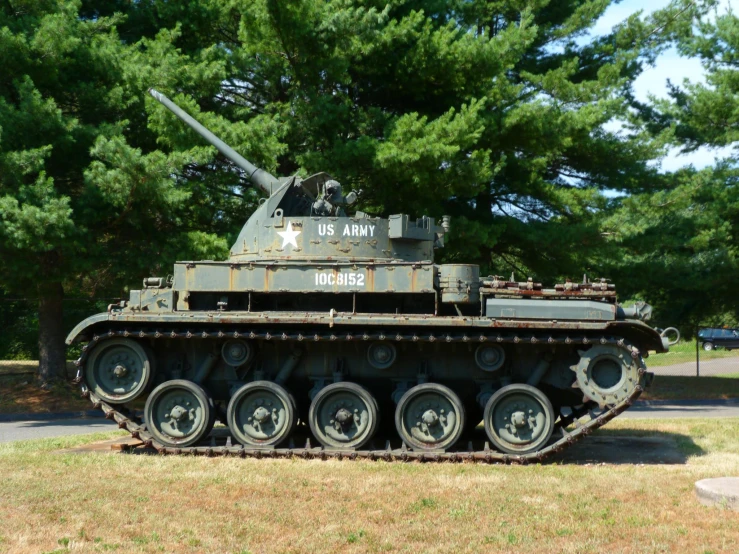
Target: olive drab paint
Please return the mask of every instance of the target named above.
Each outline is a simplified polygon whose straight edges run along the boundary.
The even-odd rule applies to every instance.
[[[312,455],[405,459],[535,460],[559,449],[626,409],[649,382],[642,353],[667,350],[668,342],[644,322],[652,311],[648,305],[619,306],[614,286],[604,280],[561,283],[549,289],[534,281],[481,275],[477,264],[435,264],[434,251],[443,247],[452,222],[450,216],[412,218],[406,214],[374,215],[353,208],[362,194],[353,191],[346,194],[339,183],[326,173],[278,178],[254,166],[163,95],[153,89],[149,93],[236,165],[266,197],[241,229],[226,260],[177,261],[170,278],[148,278],[123,301],[75,326],[66,343],[86,341],[78,374],[86,393],[123,427],[164,452]],[[143,420],[121,408],[122,403],[146,398]],[[208,437],[217,416],[229,427],[228,441]],[[577,431],[565,430],[574,419],[582,421]],[[474,431],[481,421],[485,431]]]

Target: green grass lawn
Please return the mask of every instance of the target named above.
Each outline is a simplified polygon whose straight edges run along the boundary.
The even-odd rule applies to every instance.
[[[739,548],[739,531],[735,513],[700,505],[693,494],[694,482],[700,478],[739,474],[739,419],[717,420],[616,420],[606,428],[609,435],[672,436],[687,462],[675,465],[574,465],[494,466],[467,464],[437,464],[176,457],[95,453],[73,454],[54,452],[92,439],[76,437],[0,445],[0,551],[18,553],[58,552],[321,552],[556,552],[579,553],[624,552],[736,552]],[[120,435],[115,432],[93,438]]]
[[[677,344],[670,347],[670,351],[663,354],[651,354],[646,361],[649,367],[658,367],[689,362],[695,362],[696,358],[696,340],[689,341],[681,341]],[[724,358],[737,358],[737,367],[739,367],[739,351],[735,350],[718,349],[711,351],[705,351],[701,349],[699,353],[700,355],[700,361],[705,361]]]

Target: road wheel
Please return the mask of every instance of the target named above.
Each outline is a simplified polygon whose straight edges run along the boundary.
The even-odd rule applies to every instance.
[[[133,340],[125,338],[117,338],[103,341],[94,348],[85,365],[85,375],[87,387],[104,401],[113,404],[121,404],[129,402],[142,395],[149,385],[153,376],[154,370],[152,357],[145,347]]]
[[[294,399],[283,387],[275,383],[267,381],[256,381],[243,386],[232,396],[227,409],[227,420],[230,431],[236,440],[240,443],[247,446],[274,446],[285,440],[295,428],[297,417],[297,412]]]
[[[446,386],[434,383],[425,383],[416,386],[407,391],[401,398],[396,408],[395,419],[397,432],[405,443],[414,450],[444,450],[453,446],[463,433],[465,426],[465,414],[462,402],[458,396]]]
[[[495,393],[486,404],[484,415],[485,430],[490,440],[495,447],[503,452],[513,454],[527,454],[538,451],[545,446],[551,437],[554,427],[555,415],[551,402],[539,389],[525,384],[513,384],[502,388]]]
[[[715,347],[714,347],[713,343],[709,342],[704,342],[702,345],[703,350],[706,351],[710,351],[714,350]]]
[[[349,382],[338,382],[325,387],[317,393],[310,407],[308,420],[311,431],[317,440],[323,445],[329,448],[358,448],[366,444],[374,435],[377,429],[379,418],[378,404],[372,395],[365,389],[359,385]]]
[[[215,412],[212,401],[208,395],[199,385],[187,380],[172,380],[163,383],[154,389],[147,399],[144,412],[147,429],[162,445],[173,447],[186,447],[195,445],[207,436],[214,424],[215,418]]]

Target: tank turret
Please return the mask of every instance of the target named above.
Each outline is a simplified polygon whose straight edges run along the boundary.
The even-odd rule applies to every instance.
[[[250,180],[268,197],[245,224],[231,250],[231,260],[244,261],[259,259],[289,259],[335,260],[341,258],[355,260],[380,260],[433,261],[433,248],[442,247],[444,234],[449,227],[449,217],[445,216],[445,226],[436,226],[433,218],[425,217],[415,221],[402,214],[392,215],[387,219],[372,217],[360,211],[348,216],[347,209],[356,202],[358,195],[354,190],[345,196],[340,184],[326,173],[318,173],[304,179],[299,176],[278,178],[252,164],[184,111],[160,92],[150,88],[150,94],[200,135],[243,171]]]

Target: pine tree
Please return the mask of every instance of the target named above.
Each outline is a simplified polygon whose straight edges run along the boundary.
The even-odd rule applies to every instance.
[[[130,43],[123,41],[115,28],[127,22],[124,14],[86,18],[78,1],[15,2],[0,3],[0,163],[0,285],[4,290],[38,298],[40,377],[44,382],[64,375],[65,359],[62,302],[66,290],[108,294],[120,291],[122,283],[153,270],[167,272],[175,255],[189,252],[197,256],[224,252],[226,243],[207,232],[217,227],[216,204],[203,200],[203,194],[186,180],[186,164],[206,162],[210,154],[202,148],[165,154],[157,149],[156,136],[147,128],[144,95],[147,86],[156,82],[184,83],[193,89],[220,77],[224,65],[205,56],[195,60],[181,55],[171,46],[176,31],[167,31]]]
[[[589,39],[583,36],[611,3],[607,0],[529,1],[449,0],[257,0],[253,2],[203,2],[197,18],[187,18],[176,46],[191,55],[213,46],[223,56],[226,72],[218,95],[206,98],[177,97],[236,144],[238,150],[280,174],[327,172],[349,187],[363,190],[363,210],[385,215],[400,212],[453,216],[453,236],[444,258],[482,264],[483,271],[507,274],[514,270],[546,281],[592,269],[596,274],[609,266],[592,266],[605,242],[598,225],[611,206],[604,190],[628,194],[652,190],[661,177],[650,161],[664,154],[664,136],[652,136],[633,123],[628,134],[608,130],[607,122],[630,119],[631,85],[645,62],[653,58],[669,37],[692,21],[692,2],[672,6],[645,19],[635,14],[606,36]],[[162,111],[152,125],[171,148],[188,148],[201,141],[178,125],[166,126],[174,119]],[[184,20],[183,9],[166,2],[155,2],[152,15],[158,26]],[[216,164],[201,169],[205,172],[226,169]]]
[[[725,159],[703,170],[688,167],[660,177],[657,193],[632,196],[623,200],[621,209],[605,222],[604,229],[609,232],[615,249],[610,254],[614,273],[626,278],[630,272],[641,276],[630,280],[630,293],[654,301],[665,324],[680,324],[686,329],[701,324],[739,324],[739,301],[735,289],[736,277],[739,273],[739,159],[732,149]],[[690,152],[701,147],[736,147],[739,134],[739,18],[730,12],[717,15],[710,10],[675,36],[678,52],[687,57],[699,57],[706,71],[705,82],[697,80],[669,84],[669,98],[638,106],[653,135],[668,136],[672,144],[683,152]]]

